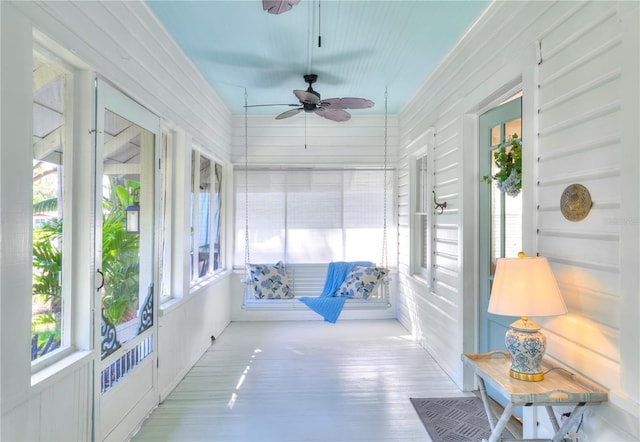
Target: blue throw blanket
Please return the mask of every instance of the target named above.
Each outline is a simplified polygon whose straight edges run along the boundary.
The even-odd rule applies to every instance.
[[[356,261],[352,262],[334,262],[330,263],[328,268],[324,287],[320,297],[302,297],[298,299],[312,310],[322,316],[325,321],[332,323],[336,322],[344,306],[346,298],[342,297],[336,297],[335,293],[344,281],[352,269],[357,266],[372,266],[373,264],[367,261]]]

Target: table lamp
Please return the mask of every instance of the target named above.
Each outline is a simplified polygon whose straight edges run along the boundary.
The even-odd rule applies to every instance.
[[[538,256],[526,258],[524,253],[520,252],[517,258],[498,258],[492,286],[488,312],[494,314],[512,316],[521,316],[521,318],[512,323],[505,336],[506,347],[511,356],[510,377],[526,381],[542,381],[544,377],[540,365],[546,349],[546,338],[540,331],[540,326],[533,321],[528,320],[528,316],[553,316],[568,313],[555,278],[546,258]]]

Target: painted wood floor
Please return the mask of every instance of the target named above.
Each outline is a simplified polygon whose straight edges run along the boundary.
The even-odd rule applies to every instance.
[[[470,395],[462,393],[431,357],[419,346],[397,320],[359,320],[355,321],[339,321],[335,324],[317,321],[251,322],[235,322],[230,324],[166,400],[151,414],[133,440],[137,442],[180,441],[240,441],[244,442],[291,441],[431,441],[410,402],[409,397],[444,397]]]

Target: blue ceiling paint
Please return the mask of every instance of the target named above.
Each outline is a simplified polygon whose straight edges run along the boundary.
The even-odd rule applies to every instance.
[[[388,108],[390,114],[396,114],[411,97],[488,5],[488,1],[436,1],[320,0],[303,0],[288,12],[277,15],[265,13],[260,0],[226,1],[146,1],[148,5],[185,53],[235,115],[244,112],[244,88],[248,93],[250,104],[297,104],[293,89],[307,89],[302,76],[306,73],[317,73],[319,78],[313,87],[325,98],[352,96],[371,99],[377,103],[372,109],[354,110],[350,113],[384,113],[384,88],[388,88]],[[277,106],[251,108],[250,112],[276,115],[288,108]],[[322,37],[322,47],[317,46],[319,33]]]

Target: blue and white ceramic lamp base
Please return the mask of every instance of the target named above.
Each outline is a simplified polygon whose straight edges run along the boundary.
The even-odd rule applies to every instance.
[[[541,369],[541,364],[546,348],[546,338],[540,331],[540,327],[534,322],[525,317],[511,324],[511,328],[507,332],[505,336],[505,341],[506,347],[511,357],[511,363],[510,376],[516,379],[527,381],[540,381],[544,379],[544,375]]]

